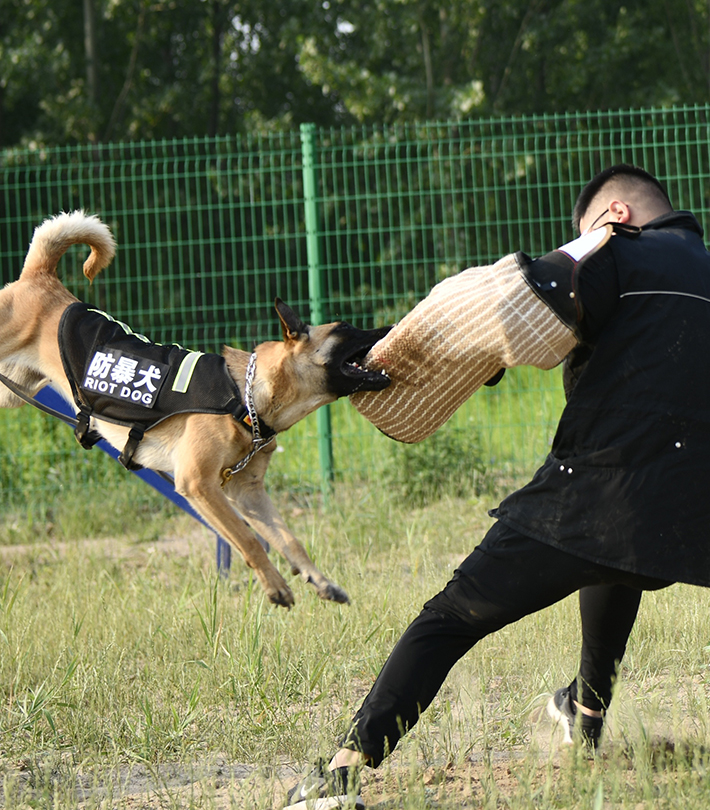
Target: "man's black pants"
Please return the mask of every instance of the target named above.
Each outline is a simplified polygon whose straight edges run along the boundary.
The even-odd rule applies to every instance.
[[[484,637],[579,590],[582,625],[582,649],[579,676],[572,685],[573,696],[586,707],[597,710],[608,708],[616,666],[621,660],[637,614],[642,590],[656,590],[672,583],[625,572],[581,559],[525,536],[498,521],[458,569],[443,591],[427,602],[395,646],[344,739],[342,746],[364,752],[374,768],[392,751],[405,730],[409,730],[436,695],[453,665]],[[579,682],[582,694],[576,694]]]

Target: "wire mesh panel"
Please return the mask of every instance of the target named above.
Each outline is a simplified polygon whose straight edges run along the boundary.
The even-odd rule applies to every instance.
[[[321,182],[322,253],[329,312],[369,325],[393,322],[403,316],[435,283],[470,266],[490,264],[505,254],[520,250],[535,257],[572,239],[571,212],[579,190],[592,176],[605,167],[622,161],[641,165],[665,183],[676,207],[691,209],[707,225],[710,171],[708,107],[688,107],[663,110],[645,110],[489,119],[464,122],[413,124],[383,128],[322,131],[319,143]],[[498,388],[480,390],[453,418],[446,429],[479,433],[482,459],[489,469],[508,476],[528,471],[546,455],[563,402],[559,373],[521,369],[510,371]],[[338,406],[336,466],[350,469],[359,461],[364,475],[395,450],[388,441],[372,438],[370,457],[352,450],[364,428],[354,410]]]
[[[224,343],[250,350],[259,341],[281,337],[273,303],[277,295],[293,303],[308,301],[299,138],[295,133],[280,133],[262,137],[117,144],[41,151],[11,151],[0,156],[0,282],[9,282],[18,276],[34,228],[49,216],[79,208],[98,214],[110,226],[119,244],[116,258],[91,287],[79,272],[87,248],[73,247],[59,266],[64,283],[81,299],[97,305],[158,342],[177,342],[190,348],[219,352]],[[0,411],[0,458],[3,501],[55,495],[78,454],[85,479],[93,479],[93,465],[107,465],[98,453],[83,453],[62,425],[59,439],[48,434],[46,441],[35,441],[40,425],[49,432],[48,419],[25,408],[20,412]],[[125,479],[122,470],[110,461],[108,473]],[[35,473],[37,469],[60,470],[49,477]]]
[[[365,327],[393,322],[404,315],[436,282],[469,266],[488,264],[516,249],[537,256],[573,238],[570,220],[574,199],[584,183],[605,166],[624,161],[643,166],[664,182],[676,207],[691,209],[706,227],[710,208],[710,106],[685,107],[315,130],[316,206],[323,320],[343,318]],[[309,281],[301,133],[287,132],[245,137],[112,144],[45,150],[13,150],[0,154],[0,283],[17,278],[34,227],[52,214],[81,207],[98,214],[111,226],[119,245],[116,260],[90,288],[79,272],[85,250],[73,248],[59,271],[72,291],[158,341],[218,352],[223,342],[249,350],[255,342],[280,337],[272,302],[278,294],[307,320],[313,293]],[[498,387],[477,392],[444,429],[479,437],[481,460],[491,470],[506,476],[528,471],[544,457],[563,403],[559,373],[522,369],[510,371]],[[94,466],[106,463],[78,450],[67,430],[26,409],[0,412],[0,503],[55,494],[62,481],[96,477]],[[396,455],[396,448],[343,401],[332,408],[335,473],[344,480],[378,477]],[[268,480],[291,487],[314,485],[319,479],[315,420],[309,418],[284,435]],[[56,482],[25,472],[38,464],[56,471]]]
[[[262,138],[192,140],[114,144],[48,151],[39,155],[29,152],[6,155],[2,169],[2,199],[0,203],[0,253],[2,280],[8,281],[17,276],[34,227],[53,214],[79,208],[98,214],[111,227],[118,242],[117,258],[91,289],[77,271],[79,262],[64,263],[64,281],[81,297],[99,305],[159,341],[172,340],[217,351],[225,340],[249,347],[255,341],[278,336],[272,303],[277,293],[285,299],[307,300],[304,245],[302,237],[302,201],[299,136],[282,134]]]

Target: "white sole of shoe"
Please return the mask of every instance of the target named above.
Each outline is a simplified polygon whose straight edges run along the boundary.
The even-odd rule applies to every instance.
[[[287,806],[282,810],[365,810],[365,805],[360,797],[337,796],[304,800],[298,802]]]
[[[554,702],[554,696],[550,698],[547,704],[546,709],[548,715],[556,724],[560,726],[563,732],[563,743],[571,745],[573,743],[572,736],[572,727],[567,717],[557,707]]]

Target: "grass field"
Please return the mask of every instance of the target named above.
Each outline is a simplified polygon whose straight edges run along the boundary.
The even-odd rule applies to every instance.
[[[322,569],[349,591],[352,605],[323,604],[301,582],[294,582],[297,604],[290,612],[269,606],[238,558],[227,580],[218,578],[213,561],[214,537],[186,517],[176,515],[131,483],[105,499],[104,512],[119,512],[101,533],[83,531],[81,514],[41,531],[19,522],[0,548],[0,801],[8,808],[281,808],[285,791],[313,756],[330,753],[396,640],[426,598],[438,590],[491,523],[486,511],[502,493],[446,498],[421,506],[399,501],[375,482],[370,487],[339,487],[326,510],[316,496],[277,494],[280,507]],[[438,699],[385,765],[367,776],[363,797],[377,810],[440,808],[705,808],[710,806],[710,681],[710,594],[700,588],[677,586],[645,597],[631,641],[601,754],[591,761],[579,749],[562,749],[542,710],[549,694],[576,673],[579,625],[573,598],[486,639],[455,667]]]

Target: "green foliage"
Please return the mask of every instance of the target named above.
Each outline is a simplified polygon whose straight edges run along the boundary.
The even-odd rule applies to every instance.
[[[459,498],[471,495],[478,496],[490,487],[486,474],[487,470],[482,454],[482,443],[478,431],[473,427],[467,430],[446,425],[418,444],[403,444],[392,442],[389,446],[389,458],[383,472],[383,483],[389,493],[403,503],[412,506],[422,506],[446,497]]]
[[[0,0],[0,146],[82,143],[214,135],[292,128],[305,121],[327,126],[468,118],[476,115],[534,113],[706,102],[709,79],[708,6],[696,0],[632,0],[621,5],[594,0],[423,0],[414,4],[395,0],[332,0],[328,2],[237,0],[156,3],[149,0]]]
[[[315,34],[336,24],[324,14],[321,5],[298,0],[268,4],[254,1],[218,0],[211,2],[152,3],[147,0],[91,0],[82,4],[68,0],[48,4],[45,0],[1,0],[0,5],[0,63],[3,91],[0,95],[0,145],[34,142],[55,144],[232,133],[273,123],[283,126],[306,120],[318,123],[336,123],[343,118],[332,95],[311,83],[297,67],[299,43],[305,29]]]

